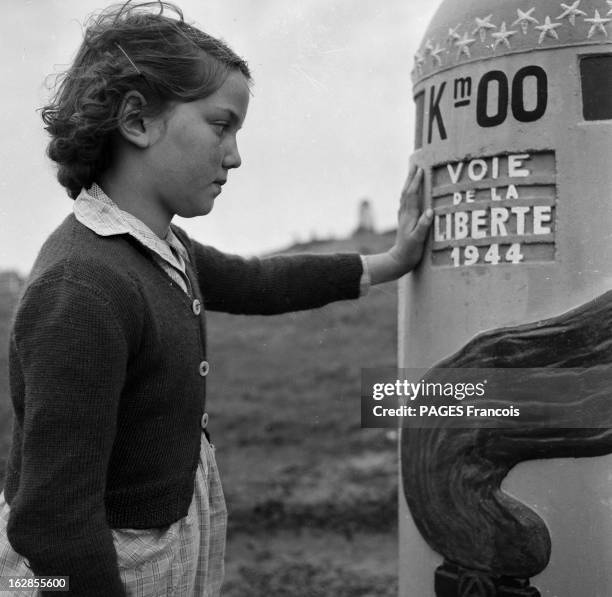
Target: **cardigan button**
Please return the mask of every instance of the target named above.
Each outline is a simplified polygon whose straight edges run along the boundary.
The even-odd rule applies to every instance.
[[[200,315],[201,311],[201,302],[197,299],[195,299],[192,304],[192,308],[193,312],[196,316]]]
[[[208,374],[210,367],[209,363],[205,360],[200,363],[199,368],[199,372],[200,376],[204,377]]]
[[[205,412],[202,416],[201,419],[201,427],[203,430],[206,429],[208,423],[209,417],[208,413]]]

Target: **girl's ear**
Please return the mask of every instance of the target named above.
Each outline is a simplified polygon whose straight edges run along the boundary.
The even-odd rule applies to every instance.
[[[118,131],[125,140],[143,149],[147,147],[151,144],[151,138],[150,121],[144,115],[144,109],[146,105],[146,101],[143,95],[139,91],[132,90],[125,95],[120,106],[118,116],[119,120],[118,125]]]

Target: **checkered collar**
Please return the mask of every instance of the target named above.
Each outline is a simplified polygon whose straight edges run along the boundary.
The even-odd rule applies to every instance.
[[[77,220],[100,236],[107,236],[123,234],[128,234],[152,251],[171,265],[184,273],[184,266],[176,256],[172,249],[185,261],[189,261],[188,252],[169,226],[165,239],[161,239],[147,226],[140,220],[131,214],[120,209],[104,192],[95,182],[89,189],[83,189],[74,202],[73,212]]]

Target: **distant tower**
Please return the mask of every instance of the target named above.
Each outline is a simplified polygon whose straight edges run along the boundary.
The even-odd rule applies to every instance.
[[[16,297],[19,293],[21,289],[23,281],[17,272],[11,271],[0,272],[0,297]]]
[[[358,213],[358,225],[354,232],[354,235],[361,234],[367,234],[374,233],[374,222],[372,206],[368,199],[363,199],[360,203]]]

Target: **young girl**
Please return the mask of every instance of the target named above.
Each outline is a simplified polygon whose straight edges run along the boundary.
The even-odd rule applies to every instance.
[[[398,278],[419,263],[432,212],[418,215],[422,172],[413,170],[402,193],[397,240],[390,252],[363,258],[356,254],[285,256],[248,260],[199,244],[170,222],[175,214],[189,218],[209,214],[231,171],[242,164],[235,138],[247,115],[251,77],[246,63],[224,44],[184,22],[179,9],[162,1],[106,9],[86,30],[85,38],[52,103],[41,113],[51,138],[47,153],[58,165],[58,178],[74,202],[73,211],[42,246],[17,310],[10,340],[10,378],[14,417],[14,434],[0,506],[0,577],[68,576],[71,594],[86,596],[218,595],[223,577],[226,512],[212,445],[208,440],[205,384],[210,368],[206,349],[205,308],[240,314],[273,314],[318,307],[331,301],[356,298],[369,285]]]

